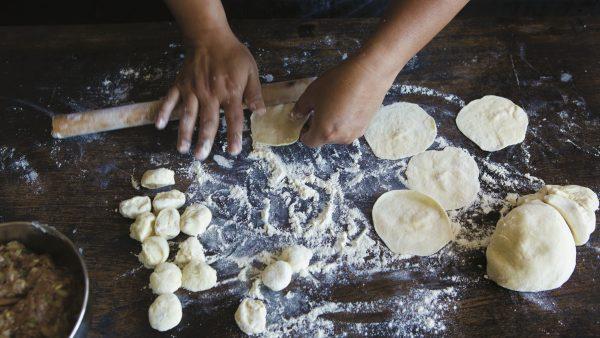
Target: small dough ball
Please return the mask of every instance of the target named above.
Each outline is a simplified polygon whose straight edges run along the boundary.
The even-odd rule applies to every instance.
[[[180,225],[181,231],[186,234],[190,236],[197,236],[203,233],[209,225],[212,218],[212,214],[210,210],[205,206],[200,204],[192,204],[187,207],[182,215]]]
[[[406,171],[407,183],[408,188],[421,192],[433,198],[447,210],[457,209],[470,205],[476,198],[480,188],[479,179],[479,169],[474,159],[463,149],[452,147],[447,147],[440,151],[427,151],[420,154],[416,155],[410,160]]]
[[[216,271],[209,265],[203,261],[197,261],[195,260],[190,262],[184,267],[182,275],[182,284],[184,288],[190,291],[195,292],[207,290],[215,286],[217,282],[217,276]]]
[[[449,219],[444,209],[433,199],[426,195],[416,191],[404,190],[394,190],[385,193],[378,198],[373,207],[372,215],[376,232],[391,251],[398,254],[425,256],[434,254],[446,245],[455,236]]]
[[[560,195],[564,197],[568,198],[576,202],[584,208],[591,211],[596,211],[599,207],[599,200],[597,195],[590,189],[586,187],[575,185],[567,185],[563,186],[557,185],[546,185],[545,188],[548,194],[553,194]]]
[[[143,175],[141,181],[141,185],[146,188],[151,189],[156,189],[175,184],[174,175],[174,171],[164,168],[160,168],[152,170],[147,170]]]
[[[520,143],[524,140],[528,124],[528,117],[525,111],[510,100],[499,96],[488,95],[480,99],[472,101],[460,110],[456,119],[456,123],[460,131],[468,138],[479,146],[482,150],[490,152],[500,150],[508,146]]]
[[[180,266],[184,266],[191,261],[195,260],[198,261],[205,261],[204,249],[197,237],[190,237],[180,243],[178,251],[175,258],[175,263]]]
[[[299,138],[301,130],[305,123],[308,117],[299,119],[294,119],[290,117],[290,110],[294,107],[294,103],[290,103],[267,107],[264,115],[260,116],[254,113],[250,116],[252,139],[254,144],[259,144],[273,146],[279,146],[292,144],[296,142]]]
[[[235,320],[239,328],[248,335],[259,334],[265,331],[266,327],[266,308],[263,301],[246,298],[241,303],[235,313]]]
[[[311,250],[301,245],[292,245],[292,246],[285,248],[281,254],[280,259],[287,262],[291,267],[293,272],[297,273],[308,268],[311,259],[313,254]]]
[[[385,159],[396,160],[412,156],[426,150],[434,141],[437,134],[437,130],[435,120],[430,116],[419,105],[406,102],[399,102],[383,107],[376,113],[364,135],[366,140],[377,157]]]
[[[126,200],[122,201],[119,206],[119,211],[121,215],[127,218],[135,219],[142,213],[151,211],[150,197],[146,196],[136,196]]]
[[[142,242],[148,237],[153,235],[153,231],[155,219],[155,215],[150,212],[145,212],[137,216],[136,220],[131,224],[130,229],[130,237],[138,241]]]
[[[166,208],[172,208],[177,209],[181,207],[185,204],[186,199],[184,194],[178,190],[174,189],[172,190],[158,193],[154,198],[152,204],[156,213]]]
[[[501,286],[512,290],[526,292],[534,292],[554,289],[559,287],[569,279],[575,267],[575,259],[576,253],[575,244],[569,228],[560,214],[552,207],[540,201],[533,201],[517,207],[499,220],[486,251],[488,277]]]
[[[153,292],[158,295],[163,294],[173,293],[178,290],[181,286],[182,282],[182,274],[180,269],[174,264],[169,262],[165,262],[157,265],[153,272],[150,276],[150,287]]]
[[[163,294],[158,296],[150,306],[148,314],[149,321],[152,328],[161,332],[169,330],[177,326],[180,322],[182,318],[182,305],[176,295],[171,293],[169,294]]]
[[[141,263],[143,263],[146,268],[153,268],[157,265],[166,261],[169,255],[169,246],[167,242],[163,237],[157,236],[151,236],[142,241],[142,250],[138,257]]]
[[[293,273],[292,268],[288,262],[282,261],[276,261],[265,268],[261,274],[261,279],[263,283],[273,291],[278,291],[282,290],[289,285]]]
[[[163,237],[168,240],[176,237],[180,233],[180,229],[179,225],[180,221],[180,217],[179,213],[176,209],[168,207],[160,211],[157,216],[155,222],[155,226],[154,231],[156,235]]]

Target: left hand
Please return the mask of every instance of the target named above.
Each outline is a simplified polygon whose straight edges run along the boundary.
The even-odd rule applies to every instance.
[[[301,142],[311,147],[316,147],[326,144],[348,144],[363,135],[367,128],[371,119],[382,103],[386,93],[393,82],[394,78],[389,75],[381,76],[370,66],[358,58],[349,59],[329,70],[309,85],[296,104],[292,112],[292,118],[302,118],[312,113],[309,129],[300,137]]]

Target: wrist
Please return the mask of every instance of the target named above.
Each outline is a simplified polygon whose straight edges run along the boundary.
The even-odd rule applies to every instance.
[[[184,42],[187,48],[196,48],[205,46],[210,45],[214,43],[221,44],[225,44],[230,41],[237,41],[237,39],[227,24],[224,26],[221,25],[217,26],[209,26],[199,27],[193,31],[193,33],[184,34]]]

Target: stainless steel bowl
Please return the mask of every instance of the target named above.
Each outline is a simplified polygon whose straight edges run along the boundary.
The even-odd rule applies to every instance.
[[[83,259],[79,252],[72,242],[55,228],[35,222],[10,222],[8,223],[0,223],[0,243],[5,243],[14,240],[18,241],[25,245],[28,249],[40,254],[49,254],[57,265],[68,269],[74,276],[76,280],[76,294],[81,305],[69,337],[78,337],[85,336],[86,326],[85,320],[89,297],[89,279],[87,269]]]

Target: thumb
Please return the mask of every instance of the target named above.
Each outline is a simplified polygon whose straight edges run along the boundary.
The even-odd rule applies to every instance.
[[[308,115],[312,113],[314,109],[314,105],[312,102],[312,98],[308,89],[302,94],[290,112],[291,119],[298,120],[305,119]]]

